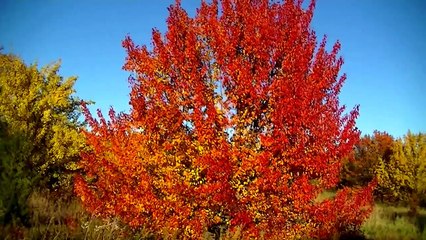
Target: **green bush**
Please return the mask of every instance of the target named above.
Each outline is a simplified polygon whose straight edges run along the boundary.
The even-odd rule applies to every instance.
[[[21,224],[28,225],[29,223],[27,201],[35,182],[38,176],[32,172],[28,165],[28,161],[30,153],[28,150],[29,144],[24,137],[16,134],[10,134],[8,131],[7,126],[4,122],[0,122],[0,223],[5,226],[10,225],[16,226]]]

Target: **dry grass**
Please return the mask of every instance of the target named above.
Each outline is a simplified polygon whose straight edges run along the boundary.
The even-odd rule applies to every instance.
[[[103,239],[107,240],[112,239],[151,239],[153,235],[144,230],[138,231],[133,231],[121,223],[116,219],[101,220],[86,213],[83,209],[80,203],[76,200],[54,200],[48,195],[44,195],[36,192],[31,195],[28,203],[30,208],[31,216],[30,220],[31,224],[30,228],[7,226],[0,227],[0,237],[3,239],[77,239]]]
[[[133,231],[116,219],[101,220],[91,216],[85,212],[80,204],[77,200],[53,200],[48,195],[44,195],[37,193],[33,193],[29,200],[29,204],[31,211],[31,228],[17,228],[0,226],[0,236],[4,239],[115,239],[156,239],[154,235],[145,230]],[[377,204],[371,216],[362,226],[362,231],[368,239],[375,239],[380,240],[384,239],[393,240],[426,239],[426,232],[425,228],[426,220],[426,209],[421,209],[418,216],[415,218],[408,217],[408,208],[400,207],[388,206],[381,204]],[[241,232],[237,231],[233,233],[227,232],[222,233],[221,239],[231,239],[236,240],[241,239]],[[335,194],[332,192],[324,192],[315,200],[320,201],[332,198]],[[161,236],[156,236],[162,239],[177,239],[176,235],[165,230]],[[206,232],[203,237],[205,239],[213,239],[212,234]]]
[[[409,207],[391,206],[377,203],[370,217],[364,223],[361,228],[363,233],[367,239],[378,240],[411,240],[426,239],[426,209],[420,209],[418,216],[414,217],[409,217],[408,215]],[[319,195],[315,201],[319,202],[335,197],[335,192],[331,191],[325,191]]]
[[[376,204],[375,208],[369,219],[362,225],[362,230],[368,239],[387,240],[409,240],[426,239],[426,232],[425,228],[426,220],[426,209],[421,209],[417,217],[408,217],[408,208],[404,207],[397,207],[380,204]]]

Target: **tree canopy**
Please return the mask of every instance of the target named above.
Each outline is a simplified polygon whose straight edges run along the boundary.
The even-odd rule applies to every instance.
[[[76,169],[75,161],[79,158],[80,151],[85,145],[83,137],[79,131],[82,124],[78,119],[81,112],[81,100],[73,95],[75,91],[73,87],[77,77],[64,78],[58,74],[60,61],[39,69],[36,64],[27,66],[19,57],[9,54],[0,54],[0,115],[8,127],[8,131],[12,134],[16,133],[22,136],[29,143],[27,167],[36,171],[42,176],[42,182],[53,187],[62,183],[70,185],[70,172]]]
[[[388,133],[375,130],[372,135],[367,135],[363,136],[353,149],[353,153],[349,155],[345,162],[341,175],[341,183],[346,186],[364,186],[371,182],[376,176],[376,170],[379,164],[379,161],[389,162],[390,159],[393,153],[393,145],[395,141],[394,137]]]
[[[313,200],[325,189],[335,187],[338,182],[343,157],[349,154],[360,135],[354,124],[359,112],[357,107],[345,113],[345,107],[340,105],[338,95],[347,76],[338,74],[344,60],[338,56],[340,42],[335,43],[331,51],[326,50],[326,37],[318,45],[315,33],[310,27],[315,5],[313,0],[306,9],[302,9],[302,1],[276,1],[225,0],[208,2],[203,1],[194,18],[189,17],[178,1],[168,9],[167,30],[163,35],[155,28],[152,33],[152,48],[136,45],[128,36],[122,43],[128,54],[123,68],[131,72],[130,114],[117,114],[111,109],[108,122],[98,110],[98,120],[86,109],[85,115],[90,127],[85,133],[90,150],[83,153],[81,164],[83,172],[76,180],[76,191],[89,211],[100,216],[116,216],[135,227],[143,226],[155,232],[160,232],[165,228],[180,231],[181,237],[200,237],[203,230],[221,226],[232,230],[240,226],[245,238],[258,237],[262,234],[269,238],[289,239],[310,237],[329,238],[338,231],[356,229],[371,212],[373,183],[357,191],[346,188],[339,192],[336,197],[319,203]]]
[[[412,213],[415,214],[418,206],[421,200],[426,200],[426,135],[423,133],[413,134],[415,133],[408,132],[404,137],[396,141],[393,147],[393,152],[394,152],[389,161],[380,160],[377,172],[379,187],[384,189],[386,194],[391,194],[391,197],[410,203]]]

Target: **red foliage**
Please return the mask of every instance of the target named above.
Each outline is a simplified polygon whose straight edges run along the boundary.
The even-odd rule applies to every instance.
[[[345,188],[337,193],[334,199],[330,200],[326,200],[313,208],[315,221],[317,225],[314,236],[323,239],[330,239],[333,234],[340,234],[346,232],[356,232],[365,219],[368,217],[373,209],[373,197],[372,192],[377,185],[376,179],[367,186],[367,187],[359,189],[353,189]]]
[[[85,173],[75,179],[75,190],[89,211],[102,216],[117,216],[134,227],[142,226],[158,232],[164,228],[181,230],[182,236],[199,236],[207,228],[220,224],[231,228],[241,226],[245,237],[258,236],[262,232],[267,237],[326,236],[334,233],[335,227],[321,228],[335,225],[340,219],[359,227],[371,205],[371,186],[351,195],[346,189],[334,199],[320,204],[313,201],[322,190],[333,187],[338,183],[342,158],[348,154],[359,137],[355,124],[358,107],[344,115],[344,107],[339,105],[338,95],[346,77],[338,75],[344,60],[337,55],[341,45],[336,42],[330,53],[326,49],[326,37],[316,48],[316,36],[309,26],[313,15],[314,1],[305,11],[301,6],[302,2],[271,3],[266,0],[222,0],[209,3],[203,2],[194,18],[190,18],[178,2],[169,8],[168,29],[164,36],[154,29],[152,35],[152,49],[135,45],[129,37],[122,42],[128,53],[124,69],[133,72],[130,82],[132,89],[130,97],[131,113],[117,115],[111,110],[108,123],[98,112],[99,122],[85,108],[85,115],[91,129],[84,132],[92,150],[83,154],[81,164]],[[343,209],[345,218],[336,218],[335,208]]]
[[[348,186],[365,186],[374,179],[376,175],[375,171],[380,158],[385,162],[389,161],[393,153],[392,150],[395,140],[391,135],[386,132],[382,132],[375,130],[372,136],[368,135],[363,136],[358,143],[356,143],[351,157],[346,160],[341,175],[342,184]]]

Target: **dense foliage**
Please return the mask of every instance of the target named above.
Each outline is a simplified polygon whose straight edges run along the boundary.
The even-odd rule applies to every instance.
[[[380,187],[386,190],[385,194],[391,194],[391,197],[410,203],[411,213],[416,214],[420,201],[426,199],[426,135],[422,133],[414,134],[409,132],[402,138],[397,140],[393,146],[393,153],[389,161],[379,160],[379,165],[377,170],[378,182]]]
[[[175,234],[178,239],[206,236],[206,230],[225,239],[241,235],[246,238],[263,236],[268,239],[316,238],[329,239],[340,235],[342,239],[359,231],[361,223],[366,236],[421,238],[425,236],[425,210],[419,207],[426,203],[426,134],[409,132],[401,138],[396,138],[385,132],[376,131],[359,139],[355,125],[358,109],[347,111],[339,103],[338,94],[345,80],[338,72],[344,61],[338,56],[340,46],[337,42],[329,52],[326,48],[326,38],[317,46],[315,34],[309,26],[314,10],[314,1],[304,10],[297,1],[276,2],[270,1],[225,0],[204,2],[194,18],[189,17],[178,3],[170,8],[167,32],[163,35],[153,29],[152,49],[135,45],[129,37],[122,43],[128,54],[124,68],[131,72],[131,110],[129,114],[117,114],[111,109],[108,122],[99,111],[97,120],[84,105],[85,116],[90,125],[81,135],[82,124],[78,119],[82,102],[73,95],[76,78],[63,79],[59,74],[59,62],[40,69],[35,65],[27,65],[15,55],[0,54],[0,236],[7,239],[86,238],[125,239],[142,236],[165,238]],[[83,169],[75,184],[76,193],[89,212],[105,219],[101,220],[85,213],[74,197],[58,200],[58,191],[46,192],[46,188],[66,190],[72,183],[72,175],[79,169]],[[372,195],[376,179],[375,201],[394,205],[409,205],[411,211],[404,207],[395,208],[378,203],[374,214],[365,222],[372,208]]]
[[[28,166],[29,150],[28,152],[29,144],[22,136],[17,133],[10,133],[9,129],[7,125],[0,116],[0,222],[1,226],[6,225],[17,225],[21,224],[28,225],[29,214],[28,212],[27,201],[35,182],[38,178],[36,173],[32,172]]]
[[[71,174],[76,168],[75,162],[79,157],[80,150],[84,147],[84,140],[78,129],[82,125],[78,120],[81,101],[73,96],[74,90],[75,77],[64,79],[58,73],[60,66],[59,62],[47,66],[39,70],[36,65],[26,66],[22,60],[13,55],[0,54],[0,115],[8,127],[10,134],[19,134],[29,143],[26,147],[27,155],[25,162],[25,167],[37,172],[41,177],[37,185],[42,186],[56,187],[58,185],[71,186]]]
[[[425,133],[414,134],[410,132],[400,138],[396,138],[385,132],[374,131],[373,135],[366,135],[362,137],[355,147],[351,155],[346,159],[341,174],[341,185],[346,186],[364,186],[369,183],[373,179],[377,178],[379,183],[375,191],[375,199],[381,202],[394,205],[401,205],[410,204],[412,213],[416,212],[417,207],[421,204],[426,202],[426,193],[424,186],[426,157],[425,148]]]
[[[345,159],[345,163],[341,173],[341,183],[346,186],[364,186],[371,182],[376,177],[376,170],[380,161],[389,162],[392,152],[393,145],[395,140],[391,135],[386,132],[381,132],[376,130],[372,135],[366,135],[360,138],[360,141],[355,146],[352,153]]]
[[[326,37],[318,46],[315,34],[310,28],[315,2],[311,2],[307,9],[302,8],[302,1],[274,1],[224,0],[220,1],[203,2],[195,17],[191,19],[178,2],[170,8],[167,31],[163,36],[157,29],[152,32],[152,49],[135,45],[129,37],[122,43],[128,54],[124,68],[132,73],[130,80],[132,89],[130,98],[131,110],[130,114],[117,114],[111,109],[108,122],[99,111],[97,121],[86,108],[85,115],[90,127],[85,133],[90,150],[83,153],[80,165],[84,171],[75,181],[76,192],[88,210],[102,217],[117,216],[134,227],[145,227],[159,233],[164,228],[180,231],[181,237],[199,237],[204,230],[220,226],[232,230],[240,226],[245,238],[261,236],[282,239],[310,237],[328,238],[339,232],[357,229],[371,211],[373,183],[356,191],[346,188],[336,194],[335,198],[320,202],[313,201],[325,189],[335,187],[338,182],[343,158],[350,153],[359,136],[354,123],[359,112],[356,108],[344,114],[345,108],[339,104],[338,95],[346,77],[338,75],[344,60],[338,56],[340,44],[336,42],[330,52],[326,50]]]

